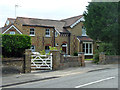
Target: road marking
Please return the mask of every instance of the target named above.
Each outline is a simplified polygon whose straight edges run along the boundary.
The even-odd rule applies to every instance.
[[[74,88],[78,88],[82,87],[93,84],[104,81],[116,78],[114,77],[110,77],[108,78],[107,78],[96,81],[85,84],[77,86]]]

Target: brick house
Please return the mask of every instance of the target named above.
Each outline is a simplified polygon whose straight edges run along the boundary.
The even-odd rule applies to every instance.
[[[32,51],[39,51],[44,50],[47,52],[49,52],[49,46],[56,47],[59,51],[62,47],[62,49],[65,53],[69,55],[73,55],[74,52],[84,52],[86,57],[91,56],[93,56],[94,50],[95,45],[93,40],[86,35],[86,31],[83,25],[83,23],[84,19],[82,15],[78,15],[80,16],[77,16],[65,19],[59,20],[40,19],[35,18],[17,17],[16,19],[8,18],[6,22],[4,27],[2,29],[2,34],[25,34],[31,36],[32,42],[32,48],[31,46]]]

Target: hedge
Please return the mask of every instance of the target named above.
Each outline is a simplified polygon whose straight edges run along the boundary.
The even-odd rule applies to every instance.
[[[26,35],[17,35],[3,34],[2,37],[2,55],[5,57],[20,57],[24,55],[24,53],[25,49],[29,49],[31,46],[31,37]]]

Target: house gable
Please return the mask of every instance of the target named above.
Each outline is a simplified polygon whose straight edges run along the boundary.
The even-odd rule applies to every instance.
[[[79,19],[74,23],[70,26],[72,28],[76,25],[82,21],[86,21],[84,19],[84,17],[83,17]]]
[[[23,34],[22,33],[19,29],[16,29],[18,28],[13,25],[10,25],[9,27],[2,32],[2,34],[4,34],[12,28],[14,28],[19,34]]]

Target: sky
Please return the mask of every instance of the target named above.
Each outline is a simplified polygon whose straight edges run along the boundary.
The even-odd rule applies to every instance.
[[[89,3],[87,3],[92,1],[90,0],[1,0],[0,3],[0,27],[3,27],[7,19],[8,18],[25,17],[33,18],[48,19],[59,20],[75,16],[80,15],[82,15],[85,10],[86,12],[86,5],[87,7]],[[17,5],[19,6],[15,8],[15,5]],[[15,13],[16,11],[16,15]]]

